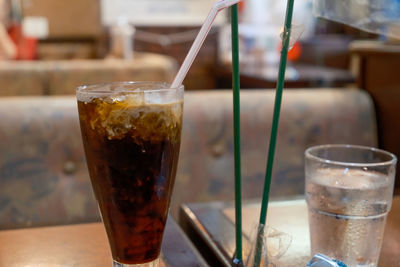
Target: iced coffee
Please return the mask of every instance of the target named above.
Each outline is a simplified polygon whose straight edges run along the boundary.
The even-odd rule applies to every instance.
[[[77,93],[80,122],[87,162],[93,189],[99,205],[102,217],[107,233],[114,261],[125,264],[139,264],[153,261],[158,258],[176,172],[179,152],[182,123],[183,99],[183,88],[168,89],[168,84],[158,83],[119,83],[114,84],[80,87]]]

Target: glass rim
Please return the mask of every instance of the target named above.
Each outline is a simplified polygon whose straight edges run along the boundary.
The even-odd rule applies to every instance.
[[[81,85],[76,88],[76,93],[82,94],[86,94],[107,95],[112,94],[116,92],[137,93],[144,93],[163,92],[180,91],[184,91],[184,85],[181,85],[175,88],[170,88],[171,84],[167,82],[157,81],[120,81],[116,82],[109,82],[89,84],[85,85]],[[116,86],[120,85],[121,86],[127,86],[138,85],[136,86],[145,85],[154,85],[155,87],[154,89],[144,89],[136,88],[128,89],[121,91],[103,90],[100,88],[108,86],[112,86]],[[157,85],[163,88],[156,88],[156,84]]]
[[[392,153],[378,148],[366,146],[359,145],[341,144],[326,144],[324,145],[318,145],[307,148],[305,152],[305,157],[311,159],[324,163],[328,163],[334,165],[340,166],[361,167],[376,167],[390,165],[395,165],[397,162],[397,156]],[[312,152],[323,149],[327,149],[328,148],[335,148],[350,149],[354,148],[366,151],[370,151],[375,153],[379,153],[383,154],[387,156],[392,159],[386,161],[371,163],[363,163],[349,162],[343,161],[331,160],[317,156],[312,154]]]

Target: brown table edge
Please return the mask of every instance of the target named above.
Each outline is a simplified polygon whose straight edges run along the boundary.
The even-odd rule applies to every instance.
[[[160,260],[160,266],[166,267],[175,266],[176,260],[176,256],[183,253],[186,249],[189,251],[184,253],[196,262],[194,266],[209,266],[206,261],[192,242],[174,218],[169,214],[166,224],[166,228],[161,249]],[[49,225],[41,225],[33,227],[23,228],[6,229],[0,230],[0,233],[33,233],[55,231],[76,231],[77,228],[83,228],[87,227],[94,228],[101,228],[101,231],[104,231],[105,245],[109,251],[109,247],[103,222],[99,221],[94,222],[84,222],[67,224]],[[177,248],[178,247],[173,246],[177,239],[182,246]],[[171,234],[178,234],[178,236],[172,237]],[[168,239],[164,237],[169,236]]]

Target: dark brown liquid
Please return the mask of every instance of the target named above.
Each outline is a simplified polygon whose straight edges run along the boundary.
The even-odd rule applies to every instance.
[[[94,191],[97,198],[113,255],[113,259],[121,263],[136,264],[152,261],[159,256],[164,229],[167,217],[168,209],[176,171],[180,143],[182,103],[147,106],[140,105],[127,107],[123,102],[109,103],[96,99],[88,103],[78,101],[81,126],[87,161]],[[118,114],[120,108],[123,112]],[[116,114],[111,113],[116,110]]]

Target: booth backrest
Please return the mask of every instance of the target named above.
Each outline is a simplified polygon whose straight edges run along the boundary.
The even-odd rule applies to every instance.
[[[84,155],[80,133],[75,97],[40,97],[0,97],[0,229],[87,222],[99,220],[98,208],[92,192]],[[313,89],[311,90],[289,90],[284,93],[276,150],[271,193],[271,197],[284,197],[301,194],[304,190],[303,155],[305,149],[312,145],[328,143],[348,143],[362,145],[377,146],[375,114],[370,97],[364,91],[341,89]],[[194,91],[185,93],[184,118],[181,151],[171,209],[172,216],[177,216],[180,203],[218,200],[232,200],[234,183],[232,91]],[[246,90],[241,93],[242,168],[243,178],[243,198],[248,199],[261,197],[265,170],[267,149],[271,125],[274,94],[274,90]]]

